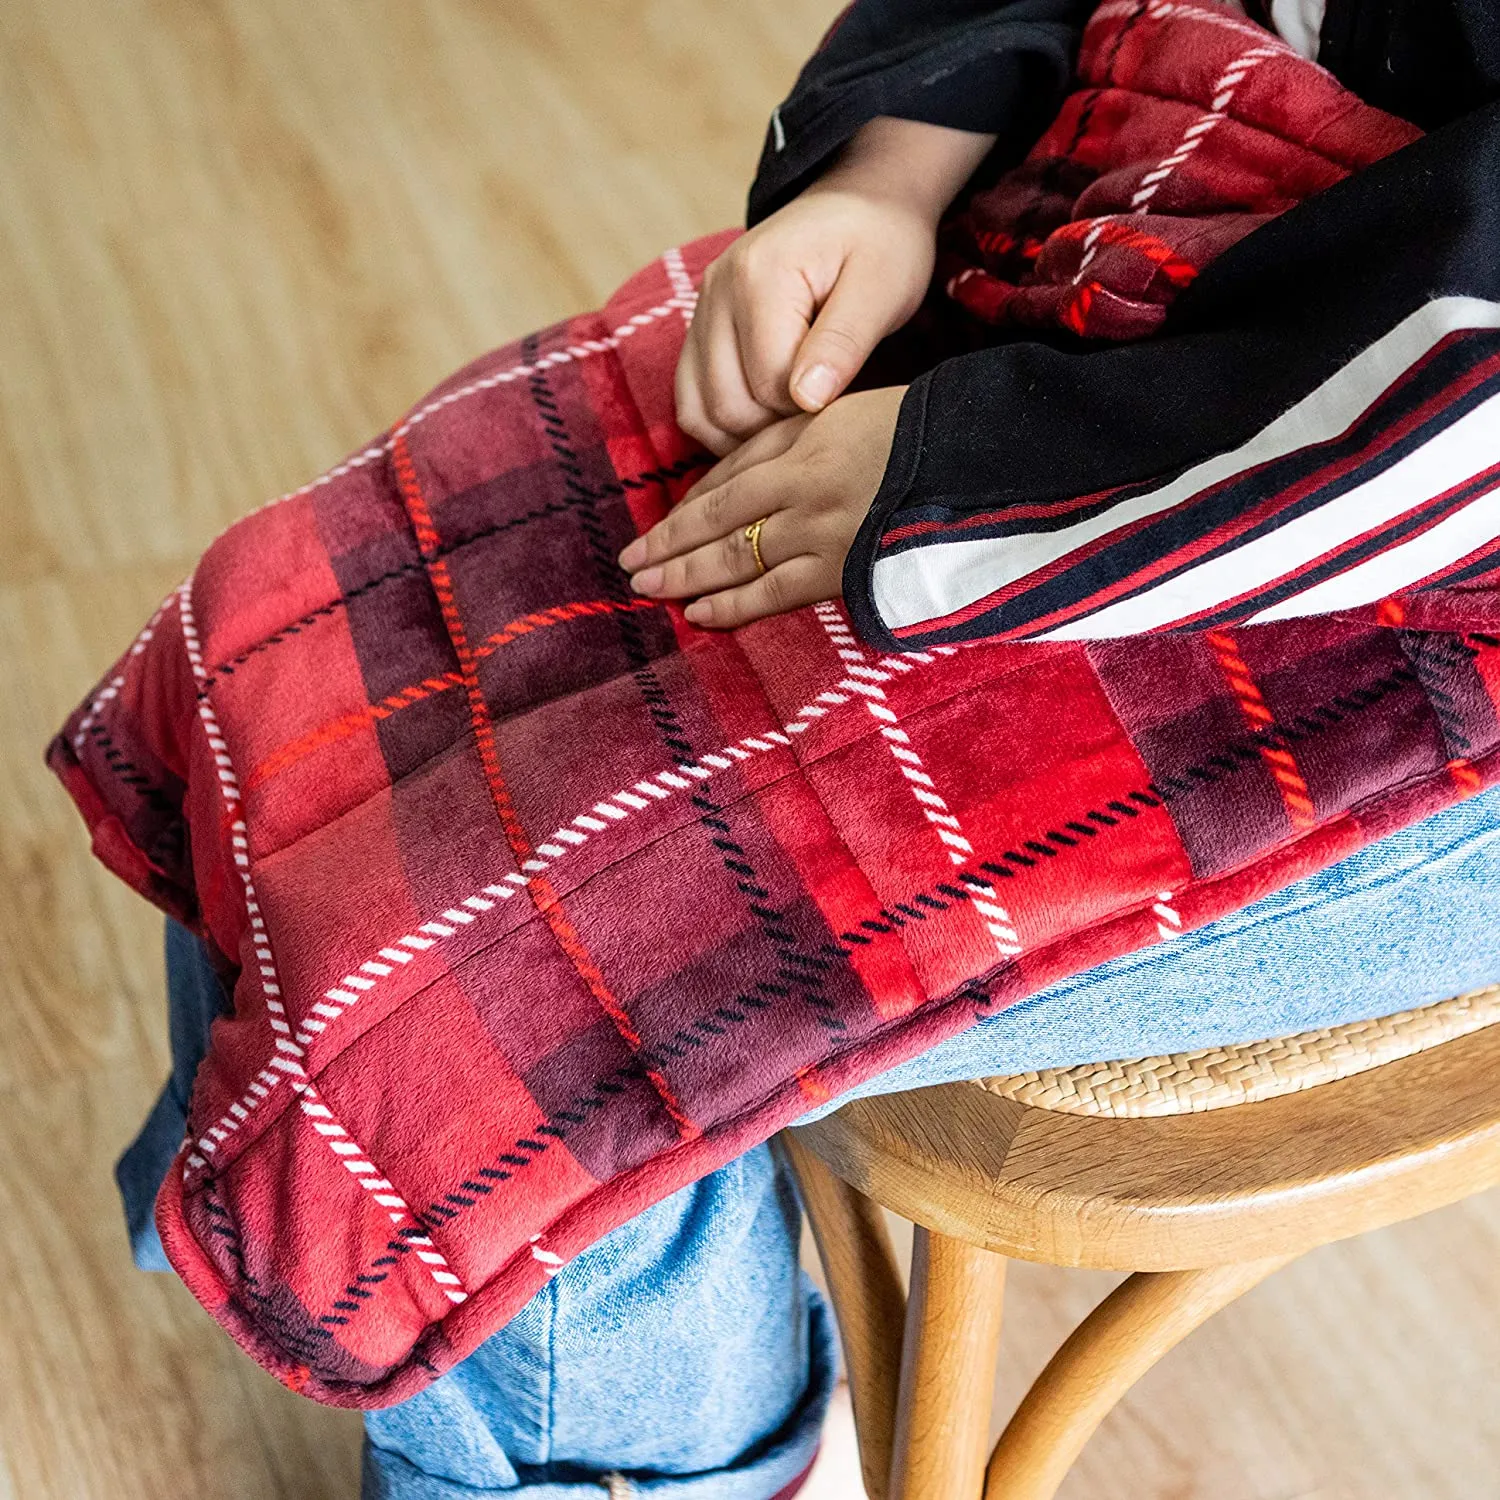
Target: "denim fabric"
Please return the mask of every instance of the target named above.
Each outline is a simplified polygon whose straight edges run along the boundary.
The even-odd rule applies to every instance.
[[[836,1372],[833,1333],[821,1299],[797,1268],[800,1209],[788,1180],[764,1145],[642,1214],[575,1260],[509,1324],[456,1369],[405,1404],[366,1415],[365,1495],[385,1500],[446,1500],[453,1495],[521,1490],[526,1500],[599,1500],[602,1474],[629,1475],[629,1493],[689,1500],[768,1500],[811,1464]]]
[[[650,1209],[571,1262],[515,1319],[457,1368],[403,1406],[367,1415],[364,1492],[368,1500],[442,1500],[501,1493],[519,1500],[597,1500],[610,1490],[679,1500],[770,1500],[810,1464],[836,1367],[828,1313],[797,1267],[798,1209],[785,1177],[764,1145]],[[894,1091],[972,1076],[1226,1044],[1388,1014],[1500,979],[1500,793],[1500,788],[1466,801],[1207,927],[1071,978],[844,1096]],[[200,945],[181,928],[169,927],[167,943],[173,1078],[117,1170],[138,1265],[165,1268],[149,1205],[184,1131],[187,1091],[224,995]]]
[[[168,991],[168,1029],[173,1071],[137,1137],[117,1163],[115,1177],[123,1200],[135,1264],[142,1270],[171,1271],[152,1216],[157,1191],[185,1135],[188,1104],[197,1069],[206,1051],[211,1021],[231,1008],[231,1001],[198,939],[179,924],[168,920],[165,937],[165,963]]]
[[[971,1078],[1246,1042],[1386,1015],[1443,999],[1500,979],[1500,792],[1497,787],[1377,842],[1318,873],[1190,933],[1117,959],[1064,980],[808,1113],[818,1119],[854,1098]]]

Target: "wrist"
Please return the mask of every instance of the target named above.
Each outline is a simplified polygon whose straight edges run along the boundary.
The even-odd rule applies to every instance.
[[[837,159],[814,186],[860,193],[864,196],[890,201],[935,223],[993,147],[995,136],[881,115],[866,123],[847,143]]]

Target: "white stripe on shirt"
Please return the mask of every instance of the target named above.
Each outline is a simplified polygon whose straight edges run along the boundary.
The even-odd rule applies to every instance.
[[[1375,528],[1387,524],[1500,460],[1500,394],[1491,397],[1376,476],[1253,541],[1223,553],[1160,584],[1037,637],[1058,640],[1118,637],[1163,628],[1251,590],[1263,590]],[[1431,567],[1412,574],[1399,565],[1386,571],[1396,585],[1339,606],[1306,604],[1302,601],[1355,572],[1363,575],[1367,562],[1305,591],[1254,618],[1272,619],[1371,602],[1429,575]],[[1409,544],[1397,544],[1389,555],[1402,555]],[[1493,526],[1493,517],[1475,524]]]
[[[1491,490],[1420,534],[1249,618],[1249,624],[1355,608],[1401,592],[1419,581],[1451,566],[1500,534],[1500,490]]]
[[[1345,432],[1404,375],[1446,337],[1459,331],[1500,328],[1500,304],[1479,298],[1453,296],[1434,299],[1415,310],[1238,448],[1209,458],[1166,485],[1124,501],[1088,519],[1056,531],[934,542],[876,559],[872,572],[872,601],[889,629],[898,630],[952,614],[1120,529],[1187,503],[1206,489],[1301,449],[1333,441]],[[1064,627],[1075,637],[1132,633],[1121,629],[1099,630],[1097,614]],[[1231,599],[1254,585],[1222,578],[1218,599]],[[1408,500],[1406,509],[1438,492],[1430,489]],[[1282,564],[1277,573],[1290,572],[1307,559]],[[1484,468],[1498,456],[1492,445],[1488,459],[1468,472]],[[1211,597],[1196,604],[1188,614],[1212,606]]]

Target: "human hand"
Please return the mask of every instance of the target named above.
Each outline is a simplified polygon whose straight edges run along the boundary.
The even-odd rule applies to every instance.
[[[879,341],[908,320],[921,303],[933,270],[937,221],[949,201],[980,161],[994,138],[905,120],[876,118],[858,132],[835,165],[796,198],[737,240],[708,267],[676,372],[677,418],[682,429],[721,458],[754,434],[796,411],[819,412],[844,390]]]
[[[704,627],[728,628],[840,595],[844,560],[882,482],[905,387],[888,387],[842,396],[819,414],[784,417],[751,438],[706,474],[662,521],[623,550],[619,560],[637,593],[659,600],[697,596],[684,610],[687,620]],[[747,528],[757,521],[760,571]]]

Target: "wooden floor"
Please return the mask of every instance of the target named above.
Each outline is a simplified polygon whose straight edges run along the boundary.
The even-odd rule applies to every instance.
[[[210,538],[240,511],[323,470],[474,352],[596,301],[662,247],[736,218],[767,112],[836,6],[834,0],[259,0],[8,0],[0,9],[0,1355],[0,1500],[331,1500],[356,1494],[358,1421],[293,1398],[238,1355],[175,1282],[131,1271],[109,1171],[165,1074],[158,922],[91,862],[78,824],[39,764],[43,741]],[[1483,1500],[1500,1494],[1500,1205],[1491,1197],[1308,1259],[1223,1316],[1152,1375],[1093,1443],[1064,1493],[1068,1500]],[[1001,1393],[1009,1401],[1107,1279],[1026,1268],[1014,1277]],[[837,1463],[820,1475],[820,1500],[856,1496],[857,1481]]]

